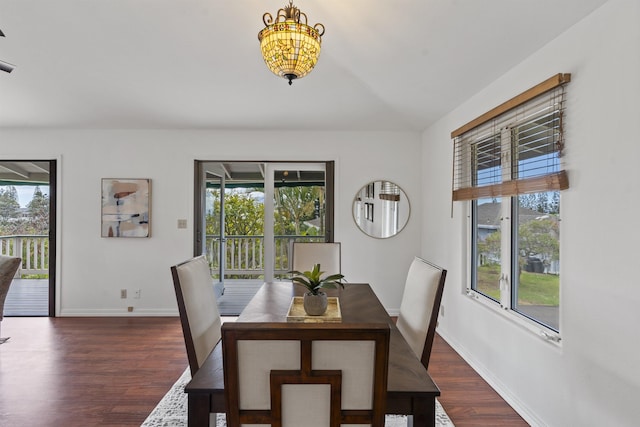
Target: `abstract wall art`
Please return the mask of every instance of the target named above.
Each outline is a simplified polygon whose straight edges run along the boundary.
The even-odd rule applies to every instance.
[[[124,179],[102,178],[102,214],[101,237],[150,237],[151,179]]]

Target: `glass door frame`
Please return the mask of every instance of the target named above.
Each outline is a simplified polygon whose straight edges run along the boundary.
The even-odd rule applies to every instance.
[[[206,253],[206,214],[204,214],[206,207],[206,186],[208,175],[213,176],[220,180],[220,202],[218,216],[219,214],[219,237],[220,241],[219,256],[218,283],[224,283],[224,278],[226,262],[226,240],[224,224],[225,222],[224,203],[225,181],[224,175],[219,175],[215,173],[206,171],[203,167],[206,162],[196,160],[194,164],[195,177],[194,194],[194,225],[194,256],[198,256]]]
[[[265,167],[264,204],[264,282],[273,282],[275,278],[275,233],[274,229],[275,221],[275,204],[274,200],[275,192],[275,172],[281,170],[310,171],[321,171],[325,172],[325,192],[327,188],[327,167],[326,162],[266,162]],[[326,226],[331,229],[331,238],[333,235],[333,227]],[[327,239],[327,235],[325,232],[325,241],[333,241]],[[325,199],[330,199],[327,195]]]

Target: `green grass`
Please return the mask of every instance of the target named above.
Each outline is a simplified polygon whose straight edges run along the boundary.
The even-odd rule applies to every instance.
[[[538,305],[559,306],[559,275],[546,274],[525,272],[523,271],[520,276],[519,297],[519,304],[525,304]]]
[[[496,264],[488,264],[478,268],[478,277],[477,290],[486,295],[494,299],[499,301],[500,297],[499,281],[500,273],[500,266]]]
[[[522,271],[520,277],[518,297],[519,295],[519,304],[528,305],[538,305],[559,306],[559,276],[549,274],[533,273]],[[499,284],[500,270],[499,266],[495,264],[481,266],[478,269],[478,291],[494,299],[499,300],[500,295]]]

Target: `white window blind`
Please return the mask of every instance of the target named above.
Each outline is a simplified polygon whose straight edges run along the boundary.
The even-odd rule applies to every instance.
[[[453,132],[454,148],[453,200],[470,200],[488,197],[498,197],[565,189],[569,187],[566,173],[561,167],[561,158],[564,142],[563,121],[565,105],[565,83],[570,82],[570,74],[558,74],[488,112]]]

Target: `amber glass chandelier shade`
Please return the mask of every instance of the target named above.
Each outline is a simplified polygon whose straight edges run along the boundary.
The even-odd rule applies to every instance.
[[[304,77],[316,66],[321,48],[321,37],[324,32],[323,24],[316,24],[314,28],[306,24],[306,15],[294,6],[291,0],[289,6],[279,10],[275,22],[269,13],[265,13],[263,20],[266,26],[258,33],[262,55],[267,67],[275,74],[288,80],[291,86],[292,80]],[[305,22],[300,22],[303,17]]]

